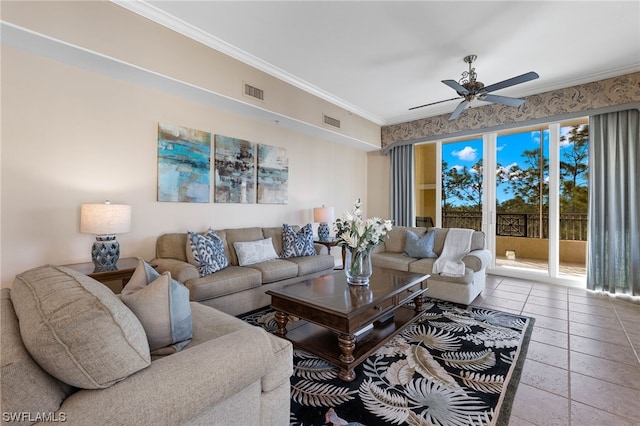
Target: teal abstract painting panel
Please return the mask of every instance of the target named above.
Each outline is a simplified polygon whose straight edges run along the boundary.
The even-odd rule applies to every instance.
[[[282,148],[259,144],[258,147],[258,193],[257,195],[258,203],[265,204],[288,204],[288,159],[286,149]]]
[[[187,202],[206,203],[210,202],[211,148],[211,133],[168,124],[159,123],[158,128],[158,201],[175,202]]]
[[[254,144],[248,141],[220,135],[215,135],[215,202],[222,203],[255,203],[256,197],[256,177]]]

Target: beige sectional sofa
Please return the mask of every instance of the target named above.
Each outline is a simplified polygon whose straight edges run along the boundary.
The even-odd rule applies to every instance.
[[[432,273],[433,266],[437,258],[417,258],[408,256],[405,251],[407,229],[420,236],[424,236],[431,229],[435,230],[435,237],[433,250],[437,256],[441,256],[449,228],[404,227],[399,226],[392,229],[384,243],[375,247],[372,256],[372,264],[379,267],[427,274],[431,274],[428,284],[429,291],[425,294],[430,297],[468,305],[481,293],[485,286],[486,269],[492,257],[490,252],[485,249],[485,236],[483,232],[474,231],[471,238],[471,250],[462,260],[465,266],[464,276],[446,276]]]
[[[72,425],[232,425],[288,425],[290,409],[290,377],[292,373],[292,344],[234,317],[199,303],[191,302],[192,341],[178,353],[160,357],[151,356],[142,325],[120,299],[101,283],[67,268],[47,265],[18,275],[11,289],[1,289],[1,384],[3,424],[58,423]]]
[[[249,227],[244,228],[216,230],[216,234],[223,240],[225,254],[230,265],[219,271],[201,277],[197,268],[187,261],[187,233],[173,233],[161,235],[156,244],[156,258],[150,261],[156,265],[159,272],[169,271],[173,278],[183,283],[190,291],[190,299],[215,308],[233,315],[237,315],[269,305],[270,297],[264,293],[268,290],[279,288],[287,284],[298,282],[324,274],[333,270],[335,262],[324,245],[314,244],[317,255],[280,259],[275,259],[245,266],[239,266],[238,256],[234,246],[235,242],[255,241],[271,238],[275,253],[280,254],[283,250],[283,227]],[[300,228],[294,227],[296,231]]]

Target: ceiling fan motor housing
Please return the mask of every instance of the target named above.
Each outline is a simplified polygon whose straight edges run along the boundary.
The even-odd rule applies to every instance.
[[[483,83],[478,81],[472,80],[473,81],[466,82],[461,85],[466,88],[469,92],[467,93],[456,92],[461,96],[467,96],[471,95],[472,96],[478,94],[478,92],[482,90],[485,86]]]

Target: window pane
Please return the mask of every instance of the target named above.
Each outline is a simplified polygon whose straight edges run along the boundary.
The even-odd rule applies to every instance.
[[[549,141],[549,131],[544,129],[497,136],[496,159],[496,265],[514,268],[548,270],[548,219],[549,193],[548,189],[549,169],[548,161]]]
[[[483,142],[481,138],[471,140],[442,144],[442,209],[443,227],[468,228],[478,230],[482,230],[482,208],[483,178],[482,174],[483,166]]]
[[[560,216],[559,228],[560,236],[560,272],[573,275],[586,275],[586,246],[588,223],[588,150],[589,126],[585,122],[561,127],[560,132]]]

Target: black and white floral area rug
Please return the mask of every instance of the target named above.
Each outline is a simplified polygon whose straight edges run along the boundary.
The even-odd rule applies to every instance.
[[[507,425],[513,399],[519,379],[533,325],[534,319],[480,307],[463,307],[433,299],[426,299],[424,321],[412,325],[383,346],[355,369],[356,379],[352,382],[344,382],[337,377],[337,368],[313,355],[294,349],[294,373],[291,379],[291,426],[328,425],[336,426],[353,425],[375,426],[380,425],[453,425],[457,426],[484,425]],[[266,308],[240,317],[248,322],[273,332],[277,327],[272,309]]]

